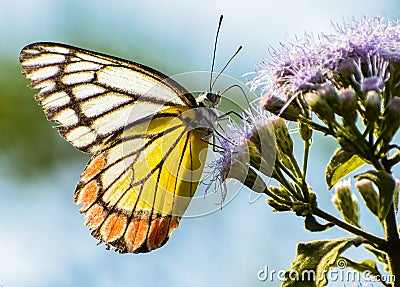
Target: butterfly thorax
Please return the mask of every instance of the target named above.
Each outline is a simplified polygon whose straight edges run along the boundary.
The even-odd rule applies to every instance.
[[[217,121],[218,123],[217,116],[218,118],[215,108],[200,106],[199,107],[192,109],[187,110],[179,115],[177,118],[178,121],[182,121],[186,127],[187,131],[195,132],[196,130],[202,134],[202,138],[207,135],[211,135],[213,131],[217,129]]]
[[[217,107],[220,102],[221,96],[220,94],[213,92],[205,92],[201,94],[197,99],[198,106],[201,107],[213,108]]]
[[[197,130],[202,133],[206,135],[210,134],[216,129],[217,115],[215,108],[216,108],[220,101],[221,96],[217,93],[211,92],[204,92],[196,99],[197,107],[187,110],[178,117],[185,123],[188,130]]]

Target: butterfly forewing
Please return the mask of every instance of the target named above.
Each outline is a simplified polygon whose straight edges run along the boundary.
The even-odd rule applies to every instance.
[[[26,77],[32,79],[31,88],[40,89],[36,96],[48,119],[59,124],[57,128],[61,135],[77,149],[94,154],[82,174],[75,192],[75,204],[82,204],[81,212],[85,214],[86,224],[92,231],[93,236],[106,243],[109,248],[123,252],[147,252],[158,248],[167,242],[171,233],[177,226],[197,188],[204,165],[207,147],[206,138],[210,135],[211,127],[193,128],[192,123],[205,117],[193,111],[198,105],[193,96],[180,85],[159,72],[145,66],[113,57],[65,45],[52,43],[36,43],[26,47],[21,51],[20,60]],[[189,116],[181,116],[189,111]]]
[[[121,132],[131,114],[135,115],[135,120],[151,116],[158,111],[173,106],[196,107],[196,102],[193,96],[177,83],[163,74],[145,66],[113,57],[65,45],[50,43],[37,43],[26,46],[21,52],[20,57],[24,75],[32,80],[31,87],[40,89],[36,97],[45,112],[48,119],[59,124],[57,128],[63,137],[79,150],[94,153],[100,149],[99,143],[106,145],[105,141],[110,135]]]

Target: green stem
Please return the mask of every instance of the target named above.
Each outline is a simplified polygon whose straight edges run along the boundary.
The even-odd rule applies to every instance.
[[[296,177],[294,178],[298,177],[297,178],[302,176],[302,173],[299,166],[298,167],[297,161],[293,154],[290,154],[286,156],[290,157],[289,158],[294,168],[296,173]]]
[[[310,147],[311,145],[310,140],[306,140],[304,145],[304,149],[303,166],[302,179],[302,183],[301,187],[303,194],[304,197],[307,202],[309,201],[309,191],[306,184],[306,176],[307,172],[308,162]]]
[[[397,152],[397,153],[387,160],[386,164],[384,165],[388,167],[389,170],[392,166],[393,166],[400,162],[400,152]]]
[[[392,203],[388,214],[385,219],[384,224],[383,223],[387,245],[385,249],[383,249],[388,255],[389,266],[391,275],[394,275],[393,287],[400,287],[400,242],[399,235],[397,231],[397,225],[394,208],[394,204]]]
[[[385,251],[388,257],[388,259],[390,274],[394,276],[394,281],[392,285],[394,287],[400,287],[400,242],[397,224],[396,219],[396,215],[393,201],[388,213],[383,223],[384,233],[385,233],[386,245],[381,250]],[[377,170],[384,170],[389,172],[391,171],[386,170],[382,164],[379,160],[374,160],[372,163]]]
[[[313,130],[316,130],[322,132],[327,135],[330,135],[335,136],[335,133],[330,129],[324,126],[318,124],[314,122],[310,119],[307,118],[303,116],[299,116],[298,120],[303,123],[311,127],[312,127]]]
[[[276,177],[275,179],[293,195],[293,197],[300,201],[304,200],[303,199],[301,195],[302,194],[299,194],[287,180],[281,171],[286,171],[285,173],[289,176],[290,176],[293,181],[296,182],[296,179],[291,177],[292,176],[290,172],[279,162],[276,163],[275,171]]]
[[[329,222],[333,223],[339,227],[351,233],[362,237],[368,241],[372,244],[376,246],[380,249],[384,248],[387,244],[386,240],[369,233],[359,228],[349,224],[335,217],[316,207],[313,211],[313,214]]]
[[[283,165],[283,164],[278,161],[277,163],[276,161],[276,167],[283,171],[295,184],[300,186],[300,182],[299,182],[297,177],[296,176],[292,174],[291,170],[290,170]],[[296,162],[295,162],[296,164],[298,163]]]

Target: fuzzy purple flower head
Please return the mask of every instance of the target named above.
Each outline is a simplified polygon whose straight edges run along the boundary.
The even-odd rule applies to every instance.
[[[341,26],[334,24],[332,34],[320,34],[316,39],[312,36],[306,34],[304,38],[293,44],[281,44],[281,49],[271,51],[271,61],[261,63],[255,77],[249,84],[253,90],[260,90],[264,93],[263,104],[270,111],[276,113],[277,106],[281,107],[280,114],[286,109],[290,112],[286,118],[293,121],[302,109],[302,105],[296,102],[292,103],[293,99],[299,95],[318,90],[322,85],[327,84],[337,91],[341,89],[350,87],[360,94],[373,90],[379,92],[383,92],[382,96],[385,103],[389,100],[388,90],[399,95],[400,91],[400,21],[394,22],[377,17],[373,18],[366,17],[358,21],[354,19]],[[297,113],[292,113],[297,109]]]
[[[257,174],[255,170],[267,176],[271,176],[273,169],[276,155],[274,131],[269,118],[269,113],[264,110],[253,111],[249,111],[244,112],[242,124],[238,124],[232,121],[228,125],[227,130],[223,136],[218,136],[218,140],[222,148],[221,153],[221,157],[211,163],[210,167],[214,171],[211,182],[223,182],[228,178],[232,178],[237,180],[256,192],[263,192],[266,186],[263,180]]]

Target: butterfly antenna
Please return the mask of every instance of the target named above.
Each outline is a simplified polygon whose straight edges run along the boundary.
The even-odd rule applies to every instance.
[[[218,74],[212,83],[211,85],[210,83],[210,90],[212,90],[212,88],[214,85],[216,81],[223,72],[227,67],[233,59],[240,51],[242,48],[242,46],[239,46],[239,48],[237,50],[229,60]]]
[[[234,84],[230,86],[224,90],[220,93],[221,96],[228,91],[233,88],[238,88],[242,93],[243,94],[246,101],[250,108],[251,105],[249,100],[245,92],[242,87],[237,84]]]
[[[209,91],[211,91],[213,83],[212,81],[212,77],[214,69],[215,60],[216,56],[216,52],[217,44],[219,33],[223,18],[223,15],[221,15],[219,21],[219,22],[215,39],[214,45],[213,56],[211,69],[210,80],[210,87]]]
[[[221,96],[228,91],[233,88],[238,88],[242,93],[243,94],[246,101],[249,107],[248,111],[249,111],[254,118],[253,109],[252,103],[255,103],[253,102],[251,103],[248,98],[246,94],[246,93],[242,87],[237,84],[233,84],[235,85],[232,85],[227,88],[220,93]],[[240,115],[237,116],[241,117],[243,119]],[[235,112],[234,114],[236,114]]]

